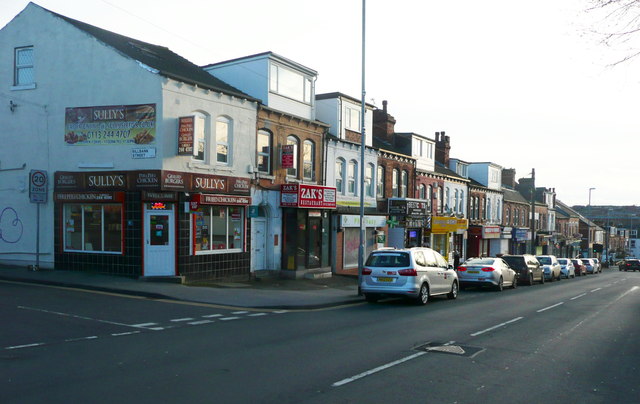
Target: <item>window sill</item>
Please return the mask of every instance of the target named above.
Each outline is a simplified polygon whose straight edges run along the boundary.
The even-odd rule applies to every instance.
[[[242,249],[237,248],[239,249],[228,249],[208,250],[199,250],[195,252],[195,255],[212,255],[216,254],[233,253],[238,253],[243,252]]]
[[[262,173],[258,172],[257,174],[257,178],[260,179],[264,179],[275,180],[276,177],[273,175],[268,174],[266,173]]]
[[[36,88],[36,83],[33,83],[29,84],[12,86],[10,89],[12,91],[30,90]]]

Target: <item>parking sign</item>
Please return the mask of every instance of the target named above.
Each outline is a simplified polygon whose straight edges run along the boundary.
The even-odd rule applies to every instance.
[[[47,203],[47,198],[48,178],[46,170],[31,170],[29,183],[30,183],[29,193],[30,197],[30,202],[35,203]]]

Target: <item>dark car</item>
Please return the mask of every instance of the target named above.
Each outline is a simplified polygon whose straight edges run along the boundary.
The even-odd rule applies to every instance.
[[[577,276],[581,276],[586,274],[586,268],[585,266],[580,259],[573,259],[571,260],[575,268],[575,275]]]
[[[523,255],[503,255],[501,258],[508,263],[510,267],[518,273],[518,282],[533,285],[534,281],[539,281],[541,284],[545,282],[543,267],[534,255],[525,254]]]
[[[620,267],[620,269],[625,271],[629,271],[633,270],[634,271],[640,271],[640,260],[638,259],[625,259]]]

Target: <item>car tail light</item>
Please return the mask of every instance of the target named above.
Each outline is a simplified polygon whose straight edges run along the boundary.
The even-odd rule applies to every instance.
[[[366,268],[366,267],[362,269],[362,275],[370,275],[372,273],[372,269],[370,268]]]
[[[407,269],[403,269],[398,271],[398,274],[404,276],[417,276],[417,272],[414,268],[411,268]]]
[[[466,267],[460,266],[455,270],[462,272],[466,271],[467,269]]]
[[[491,267],[485,267],[481,269],[482,271],[486,272],[490,272],[495,271],[495,268]]]

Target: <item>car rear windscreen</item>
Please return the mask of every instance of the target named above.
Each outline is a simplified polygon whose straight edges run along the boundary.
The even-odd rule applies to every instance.
[[[406,267],[410,266],[410,258],[408,253],[382,253],[378,254],[371,254],[367,260],[365,264],[366,266],[379,267]]]
[[[538,261],[543,265],[549,265],[553,263],[549,257],[537,257]]]
[[[527,267],[524,257],[502,257],[504,261],[508,263],[511,268],[516,269],[526,269]]]

